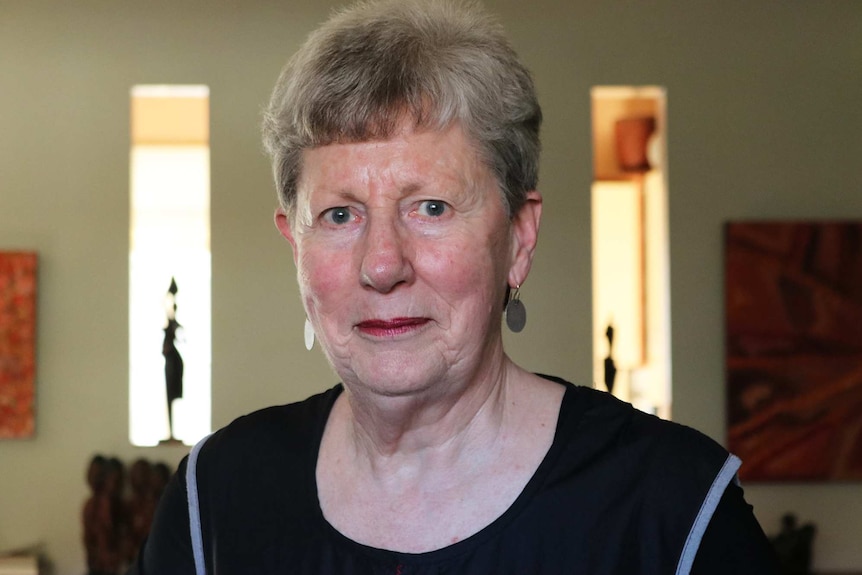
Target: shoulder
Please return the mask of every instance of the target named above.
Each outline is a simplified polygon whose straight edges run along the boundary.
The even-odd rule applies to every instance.
[[[597,509],[601,521],[609,521],[609,509],[617,510],[615,517],[629,525],[635,541],[625,535],[613,540],[613,547],[622,548],[633,545],[648,553],[639,559],[662,566],[661,571],[681,566],[689,568],[718,503],[736,475],[740,461],[712,439],[695,429],[646,414],[604,392],[568,384],[558,431],[562,454],[555,469],[555,478],[570,481],[580,491],[591,492],[590,501],[583,503]]]
[[[730,455],[720,444],[698,430],[645,413],[603,391],[575,385],[565,382],[568,388],[560,415],[568,425],[571,440],[592,443],[595,451],[642,453],[658,463],[671,466],[688,465],[696,458],[720,465]]]
[[[313,512],[313,477],[318,445],[332,404],[342,389],[337,386],[300,402],[263,409],[237,419],[196,446],[188,458],[186,482],[189,488],[194,488],[204,530],[213,533],[218,532],[222,541],[239,541],[237,532],[250,529],[262,537],[253,526],[272,525],[291,515],[303,516]]]
[[[221,469],[233,474],[250,466],[256,468],[268,464],[273,460],[282,460],[291,455],[297,456],[315,443],[313,438],[321,433],[333,403],[341,391],[341,385],[337,386],[299,402],[265,408],[240,417],[211,435],[196,446],[198,475],[217,476]]]
[[[698,430],[644,413],[609,394],[598,390],[567,384],[568,388],[561,410],[557,441],[561,443],[563,471],[588,470],[602,481],[620,481],[627,477],[638,485],[638,491],[650,501],[649,506],[673,508],[686,501],[697,510],[714,489],[720,494],[734,478],[740,462],[715,441]]]

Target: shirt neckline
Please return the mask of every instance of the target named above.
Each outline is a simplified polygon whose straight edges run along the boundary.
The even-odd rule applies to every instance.
[[[504,530],[523,510],[541,488],[565,446],[566,429],[579,419],[574,408],[578,387],[564,380],[539,374],[566,387],[562,400],[552,443],[533,475],[513,503],[496,519],[469,537],[450,545],[434,550],[418,553],[402,552],[373,547],[358,542],[341,533],[324,517],[320,504],[316,478],[316,469],[319,452],[325,427],[335,402],[343,391],[343,384],[339,384],[329,390],[326,404],[316,427],[310,449],[310,472],[306,477],[308,493],[312,496],[315,522],[320,533],[342,548],[353,554],[364,555],[386,563],[430,564],[442,562],[475,549]]]

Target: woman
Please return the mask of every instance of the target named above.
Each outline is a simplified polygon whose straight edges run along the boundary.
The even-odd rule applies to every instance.
[[[303,402],[265,410],[240,419],[196,447],[166,493],[138,568],[144,573],[454,573],[647,573],[770,572],[768,543],[732,480],[739,461],[699,433],[639,413],[608,395],[524,371],[505,356],[500,317],[508,309],[512,326],[519,329],[517,290],[527,279],[536,245],[542,206],[537,186],[540,111],[529,75],[495,24],[476,8],[391,1],[359,5],[335,16],[315,33],[285,68],[273,94],[264,129],[280,199],[275,224],[292,247],[307,318],[307,335],[316,339],[344,384]]]

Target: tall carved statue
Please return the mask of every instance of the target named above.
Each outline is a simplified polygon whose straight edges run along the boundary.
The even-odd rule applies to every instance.
[[[175,344],[177,337],[177,330],[182,327],[176,320],[176,313],[177,309],[176,296],[178,289],[175,279],[173,277],[168,292],[167,324],[164,329],[165,333],[162,352],[165,359],[165,377],[167,404],[170,434],[170,439],[175,439],[174,430],[174,415],[173,408],[174,400],[182,398],[183,394],[183,373],[184,367],[183,360]]]

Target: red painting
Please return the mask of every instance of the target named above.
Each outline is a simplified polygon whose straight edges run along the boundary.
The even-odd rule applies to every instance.
[[[743,460],[740,479],[751,481],[862,481],[862,222],[837,222],[740,222],[725,225],[726,378],[729,449]]]
[[[35,253],[19,252],[0,252],[0,438],[19,438],[32,436],[35,428],[34,407],[35,361],[36,293],[37,258]]]

